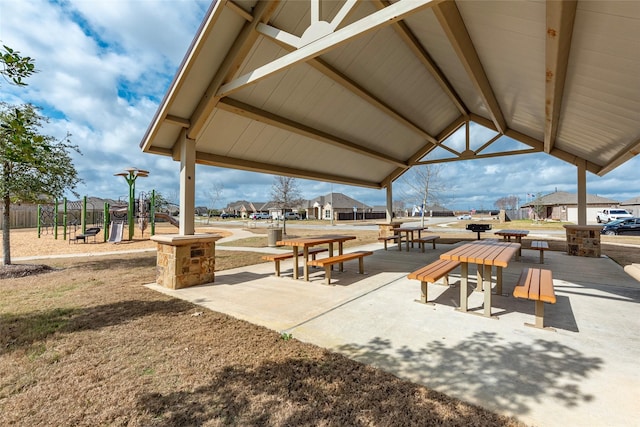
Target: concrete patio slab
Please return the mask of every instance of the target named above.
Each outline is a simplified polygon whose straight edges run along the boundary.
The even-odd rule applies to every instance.
[[[397,376],[506,415],[512,415],[529,424],[543,426],[627,426],[636,424],[638,417],[637,402],[640,397],[640,374],[637,369],[640,352],[638,305],[640,298],[640,283],[609,258],[582,258],[551,251],[546,252],[544,268],[553,270],[557,304],[545,306],[545,325],[555,328],[556,332],[526,327],[523,323],[534,321],[534,302],[511,297],[513,287],[523,267],[538,267],[538,252],[524,249],[520,261],[512,261],[503,273],[503,296],[494,296],[491,319],[454,310],[459,304],[459,268],[450,275],[451,286],[429,285],[429,300],[436,303],[432,306],[414,302],[420,295],[420,283],[406,278],[408,273],[438,258],[439,254],[454,247],[440,244],[436,250],[384,251],[380,243],[351,250],[374,250],[375,255],[365,258],[365,275],[357,274],[357,262],[345,263],[346,273],[334,272],[335,286],[324,285],[322,270],[313,271],[310,282],[291,279],[291,263],[283,262],[282,270],[285,277],[274,277],[272,262],[216,273],[216,283],[174,291],[151,285],[152,289],[279,331],[292,333],[294,338],[321,346],[390,372]],[[481,311],[482,295],[471,290],[476,278],[471,275],[469,307]]]

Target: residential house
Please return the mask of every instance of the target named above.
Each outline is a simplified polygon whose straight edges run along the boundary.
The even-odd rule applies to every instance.
[[[268,212],[268,209],[263,209],[267,203],[263,202],[252,202],[244,200],[240,200],[235,202],[229,203],[223,210],[224,214],[225,213],[233,214],[241,218],[248,218],[251,213],[262,212]]]
[[[577,194],[559,191],[554,192],[530,201],[520,207],[526,209],[528,214],[523,216],[533,219],[548,219],[560,221],[578,223]],[[587,222],[596,222],[597,212],[605,208],[618,206],[620,203],[614,200],[594,195],[587,194],[586,200],[587,208]],[[538,215],[535,214],[538,210]]]
[[[306,214],[307,218],[312,218],[328,220],[341,220],[352,219],[355,211],[357,218],[362,219],[364,214],[369,219],[373,210],[372,207],[341,193],[329,193],[315,198],[308,201],[306,207]]]
[[[638,197],[633,198],[620,202],[620,207],[625,209],[630,212],[633,216],[638,217],[640,217],[640,196]]]

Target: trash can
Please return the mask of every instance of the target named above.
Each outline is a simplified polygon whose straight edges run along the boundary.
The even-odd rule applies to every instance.
[[[277,245],[277,241],[282,240],[282,228],[272,227],[271,227],[267,229],[268,245],[270,247],[276,247]]]

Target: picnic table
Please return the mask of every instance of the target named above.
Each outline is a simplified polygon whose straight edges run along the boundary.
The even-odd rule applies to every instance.
[[[320,245],[327,244],[329,251],[329,257],[333,257],[334,248],[334,244],[338,243],[338,254],[343,255],[343,243],[346,241],[356,239],[356,236],[348,235],[322,235],[324,236],[304,237],[279,241],[275,244],[282,246],[291,246],[293,251],[294,268],[293,269],[293,278],[298,280],[299,259],[298,261],[299,248],[303,249],[302,253],[303,257],[304,280],[309,282],[309,271],[308,266],[309,248]],[[340,271],[342,271],[342,264],[340,264]]]
[[[478,279],[477,290],[484,292],[484,316],[491,317],[491,302],[492,298],[491,279],[491,271],[493,266],[497,267],[497,273],[496,294],[502,294],[502,268],[507,267],[509,262],[513,256],[521,247],[520,243],[504,242],[489,242],[482,240],[471,243],[465,244],[440,255],[440,259],[461,262],[460,306],[459,311],[468,312],[468,297],[467,293],[469,264],[478,264]]]
[[[393,231],[397,234],[405,233],[406,246],[406,250],[409,251],[410,245],[411,243],[411,247],[414,247],[414,233],[417,232],[419,238],[421,238],[421,232],[429,228],[425,226],[409,226],[407,227],[394,227]],[[398,239],[398,249],[401,250],[401,239]]]
[[[511,241],[512,236],[518,244],[522,244],[522,237],[526,237],[530,232],[527,230],[514,230],[506,229],[494,232],[495,235],[502,236],[504,241]],[[518,256],[521,256],[521,247],[518,252]]]

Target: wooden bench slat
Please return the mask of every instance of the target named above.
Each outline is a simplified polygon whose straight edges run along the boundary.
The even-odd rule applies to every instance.
[[[269,254],[262,256],[262,259],[269,261],[281,260],[291,258],[293,258],[293,252],[287,252],[289,253],[273,254]],[[315,254],[328,251],[328,248],[312,248],[307,252],[311,255],[315,255]],[[303,255],[303,252],[299,252],[298,255]]]
[[[529,283],[529,299],[536,300],[540,299],[540,269],[530,269],[531,273],[531,279]]]
[[[530,248],[534,250],[538,250],[540,253],[540,264],[544,264],[544,251],[549,249],[549,244],[545,241],[533,241],[531,242],[531,246]]]
[[[398,244],[399,250],[403,240],[404,240],[402,235],[393,235],[389,236],[379,237],[378,240],[384,243],[384,249],[387,250],[387,242],[391,240],[398,240]]]
[[[280,254],[268,254],[261,257],[263,260],[275,262],[275,274],[278,278],[280,275],[280,261],[291,258],[293,258],[293,251],[289,252]],[[318,253],[329,251],[327,248],[318,247],[316,248],[310,248],[307,253],[312,256],[314,260]],[[298,256],[303,255],[303,252],[298,252]]]
[[[541,250],[545,250],[549,249],[548,243],[545,241],[532,241],[531,243],[531,247],[532,249]]]
[[[358,251],[341,255],[313,260],[308,261],[308,265],[322,267],[328,266],[335,264],[340,263],[354,259],[360,258],[364,256],[368,256],[373,254],[373,252],[367,251]]]
[[[448,273],[453,270],[461,264],[459,261],[447,260],[438,259],[430,264],[419,269],[409,274],[407,279],[413,279],[421,281],[421,299],[415,301],[427,304],[432,304],[427,302],[428,283],[434,283],[444,277],[444,284],[448,286]]]
[[[523,269],[513,292],[514,297],[529,299],[535,301],[535,324],[524,323],[525,325],[543,329],[548,329],[553,330],[553,328],[546,328],[544,325],[544,302],[555,303],[556,299],[553,284],[552,272],[548,270],[532,268]]]
[[[365,256],[373,255],[373,252],[369,251],[358,251],[350,253],[344,254],[326,258],[311,260],[306,263],[311,266],[325,267],[325,282],[327,285],[331,284],[331,266],[340,263],[355,259],[359,259],[359,273],[364,275],[364,263],[363,261]]]
[[[513,296],[517,298],[521,298],[528,299],[529,297],[529,285],[531,281],[530,277],[532,273],[529,269],[523,269],[515,287],[513,292]]]
[[[550,270],[540,270],[540,299],[545,302],[552,303],[556,303],[556,298],[554,290],[553,283],[552,274]]]
[[[460,262],[454,261],[442,260],[438,259],[432,263],[417,270],[409,274],[408,278],[422,281],[435,282],[460,265]]]
[[[436,240],[440,238],[440,236],[436,235],[427,235],[429,236],[425,236],[418,238],[414,239],[413,241],[419,244],[420,249],[421,248],[422,252],[425,252],[425,247],[427,242],[432,242],[432,245],[433,249],[436,249]]]

